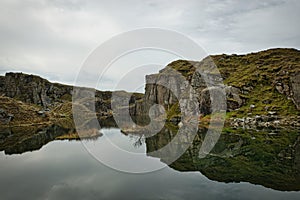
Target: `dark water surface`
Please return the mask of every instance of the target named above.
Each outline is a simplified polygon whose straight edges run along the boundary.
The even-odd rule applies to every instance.
[[[65,130],[54,127],[38,130],[33,134],[15,131],[2,132],[0,147],[0,199],[109,199],[246,199],[300,199],[299,158],[299,149],[297,132],[283,131],[262,132],[258,134],[253,132],[239,132],[232,134],[224,132],[216,146],[209,156],[203,159],[197,157],[198,150],[205,133],[200,131],[189,150],[172,164],[154,172],[143,174],[132,174],[120,172],[110,168],[101,163],[88,153],[80,140],[54,140],[58,136],[64,134]],[[160,148],[171,140],[176,131],[166,127],[162,132],[150,138],[146,138],[134,135],[126,135],[116,128],[105,128],[100,131],[105,135],[98,138],[83,141],[85,145],[96,148],[104,144],[105,138],[127,151],[143,154],[145,158],[149,158],[154,166],[164,166],[163,158],[153,158],[146,154]],[[105,152],[108,156],[111,152]]]

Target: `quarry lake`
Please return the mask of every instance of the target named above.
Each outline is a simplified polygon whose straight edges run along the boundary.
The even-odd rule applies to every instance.
[[[34,74],[28,74],[7,68],[0,77],[0,199],[51,199],[109,199],[174,199],[300,199],[300,50],[288,48],[276,48],[241,55],[233,54],[222,54],[186,60],[179,59],[166,61],[166,65],[156,72],[141,71],[115,69],[106,73],[120,78],[120,82],[104,78],[113,84],[108,91],[97,90],[106,88],[105,83],[101,83],[98,70],[81,71],[74,85],[66,85],[58,82],[67,82],[66,77],[61,77],[56,83]],[[82,87],[87,80],[97,89]],[[135,93],[141,85],[145,86],[144,93]],[[134,89],[124,89],[127,84],[132,85]],[[181,45],[177,40],[167,44]],[[147,54],[147,59],[153,63],[157,63]],[[142,80],[141,84],[137,84],[136,80]],[[105,53],[115,52],[108,49]],[[47,76],[41,70],[39,74]],[[124,87],[119,89],[115,84]],[[106,58],[104,53],[100,57]],[[94,77],[96,82],[92,84]]]
[[[166,127],[161,132],[154,136],[147,138],[135,135],[125,134],[115,127],[107,127],[100,130],[104,134],[100,137],[86,140],[56,140],[58,129],[52,128],[32,134],[22,140],[14,141],[14,132],[1,139],[0,168],[0,189],[1,199],[256,199],[260,198],[273,199],[300,199],[299,165],[298,148],[297,140],[292,138],[294,151],[290,153],[289,145],[282,144],[282,148],[277,146],[270,148],[274,145],[271,141],[280,138],[283,134],[287,139],[290,132],[279,131],[261,132],[261,137],[254,138],[250,136],[252,132],[229,134],[224,132],[212,152],[203,159],[199,159],[196,154],[205,130],[200,130],[191,147],[177,160],[168,166],[163,163],[164,158],[151,158],[147,153],[161,147],[171,140],[175,131]],[[147,164],[163,168],[153,172],[141,174],[132,174],[117,171],[103,164],[96,159],[87,151],[85,147],[97,149],[105,144],[108,140],[126,151],[142,154],[148,162]],[[257,149],[251,150],[251,145],[256,145]],[[140,166],[146,163],[133,163]],[[108,150],[105,154],[112,156]],[[264,148],[272,149],[267,152]]]

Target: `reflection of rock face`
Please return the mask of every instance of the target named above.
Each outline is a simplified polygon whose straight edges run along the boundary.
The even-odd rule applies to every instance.
[[[49,142],[54,140],[55,138],[64,134],[69,133],[67,132],[71,130],[66,129],[56,126],[49,126],[51,127],[41,128],[34,128],[30,127],[29,130],[27,129],[22,130],[20,127],[19,130],[12,130],[8,129],[4,130],[1,131],[1,135],[7,135],[1,141],[0,145],[1,149],[0,150],[4,150],[6,155],[7,154],[15,154],[22,153],[27,151],[31,151],[40,149],[41,147]],[[4,133],[2,132],[6,132],[6,134]]]
[[[282,143],[284,135],[290,133],[286,132],[280,132],[273,136],[267,132],[263,132],[255,138],[251,136],[255,133],[247,132],[223,133],[214,149],[203,159],[199,159],[199,151],[207,131],[203,130],[196,135],[193,143],[183,155],[169,166],[179,171],[199,171],[210,179],[225,182],[248,182],[261,185],[278,190],[288,191],[293,190],[300,190],[300,167],[299,169],[300,158],[299,141],[289,150],[289,144],[294,144],[293,140]],[[165,128],[162,132],[152,137],[146,139],[147,150],[147,154],[151,156],[151,152],[161,148],[168,144],[176,134],[177,130],[169,130]],[[168,161],[168,155],[158,155],[162,162]],[[295,153],[280,156],[280,151],[293,152]],[[296,134],[295,132],[289,134]]]
[[[297,139],[297,140],[294,146],[294,159],[295,169],[296,169],[300,170],[300,135]]]
[[[77,131],[73,128],[65,128],[61,126],[57,125],[52,125],[47,127],[43,126],[40,127],[36,126],[20,127],[8,128],[0,129],[0,151],[4,151],[6,155],[7,154],[19,154],[30,151],[39,150],[43,146],[48,143],[54,140],[75,140],[86,139],[88,140],[92,139],[96,139],[102,135],[98,130],[92,127],[89,129]]]
[[[5,151],[5,154],[18,154],[29,151],[37,150],[41,148],[41,147],[51,141],[55,140],[56,137],[63,135],[69,132],[70,130],[62,128],[58,126],[49,126],[51,127],[41,128],[36,128],[32,127],[24,128],[19,128],[15,130],[8,129],[8,128],[5,130],[1,130],[1,134],[0,134],[2,137],[0,143],[0,151]]]

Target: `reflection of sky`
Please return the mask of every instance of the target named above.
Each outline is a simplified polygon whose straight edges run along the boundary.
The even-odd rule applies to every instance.
[[[296,192],[282,192],[246,183],[234,183],[228,184],[211,181],[206,178],[198,172],[179,172],[167,167],[159,171],[146,174],[128,174],[119,172],[106,167],[98,162],[89,155],[80,142],[76,141],[55,141],[48,144],[38,151],[28,152],[21,155],[8,156],[1,152],[0,157],[0,189],[1,199],[90,199],[176,199],[273,199],[299,199],[300,194]],[[127,143],[123,140],[127,136],[121,136],[122,140],[111,139],[123,147]],[[128,144],[132,145],[133,140],[128,138]],[[134,150],[130,147],[126,147],[127,150]],[[140,148],[144,151],[144,145]],[[90,143],[95,143],[95,141],[90,141]]]
[[[146,151],[146,147],[145,143],[138,147],[134,145],[137,142],[138,138],[137,136],[126,136],[120,133],[120,129],[113,128],[111,129],[101,129],[101,131],[104,135],[96,142],[91,142],[87,140],[83,140],[82,142],[86,148],[95,158],[111,168],[117,169],[120,171],[136,173],[147,172],[152,171],[163,168],[166,166],[164,163],[160,162],[158,158],[151,157],[147,157],[145,153]]]

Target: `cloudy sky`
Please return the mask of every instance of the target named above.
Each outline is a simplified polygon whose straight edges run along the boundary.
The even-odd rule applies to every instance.
[[[231,53],[246,53],[276,47],[291,47],[300,49],[300,28],[299,24],[300,14],[300,1],[294,0],[272,0],[264,1],[260,0],[244,1],[226,0],[222,1],[214,0],[165,1],[161,0],[104,1],[62,0],[0,0],[0,75],[8,71],[19,71],[40,75],[52,81],[74,84],[76,76],[85,60],[100,44],[118,34],[135,29],[147,27],[155,27],[173,30],[188,36],[202,46],[208,54]],[[110,89],[113,83],[117,82],[118,72],[112,76],[106,75],[103,80],[107,80],[104,84],[99,86],[100,89]],[[175,57],[164,55],[165,60],[160,63],[165,64]]]

